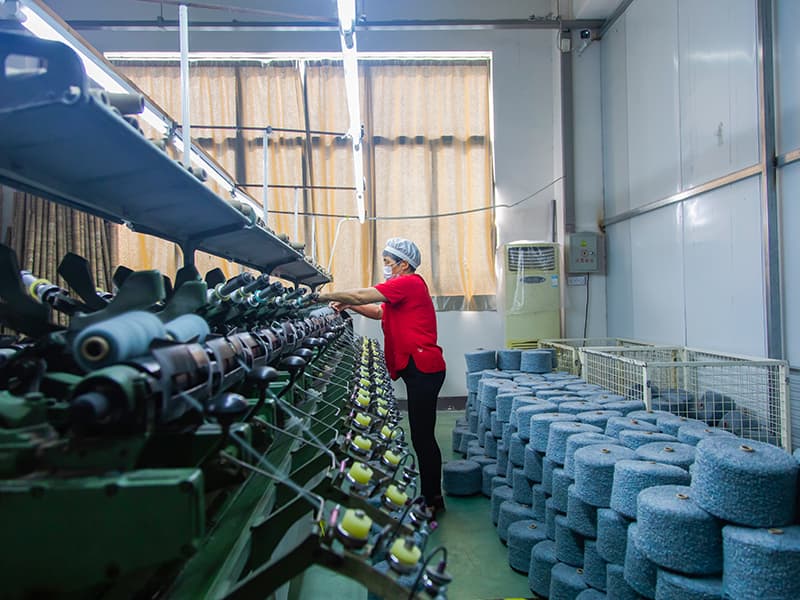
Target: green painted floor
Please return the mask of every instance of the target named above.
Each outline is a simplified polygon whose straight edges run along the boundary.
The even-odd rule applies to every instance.
[[[513,571],[507,563],[507,548],[500,541],[490,519],[490,500],[481,495],[467,498],[446,497],[447,510],[439,516],[440,526],[432,535],[428,542],[426,553],[443,544],[448,550],[448,569],[454,580],[448,588],[448,599],[453,600],[485,600],[503,598],[530,598],[532,594],[527,585],[527,576]],[[350,600],[366,600],[367,593],[363,586],[322,568],[315,567],[307,571],[302,578],[302,585],[294,585],[289,597],[296,600],[307,600],[325,597]],[[462,458],[451,451],[451,433],[457,418],[463,415],[463,410],[438,412],[436,434],[445,461]]]

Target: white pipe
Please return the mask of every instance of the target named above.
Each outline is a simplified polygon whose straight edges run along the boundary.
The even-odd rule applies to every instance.
[[[190,104],[189,72],[188,51],[188,9],[186,5],[181,4],[179,8],[180,64],[181,89],[182,99],[182,136],[184,141],[183,158],[183,166],[188,169],[191,165],[190,151],[191,147]]]
[[[268,206],[269,166],[269,141],[270,131],[268,128],[264,130],[263,141],[263,181],[262,196],[263,218],[264,224],[268,229]]]
[[[331,273],[332,264],[336,247],[340,233],[341,227],[345,221],[357,220],[352,217],[345,217],[340,219],[337,225],[333,242],[331,249],[329,260],[327,267],[327,272]]]

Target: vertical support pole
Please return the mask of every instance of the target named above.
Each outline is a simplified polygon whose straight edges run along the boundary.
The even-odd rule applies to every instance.
[[[575,229],[574,143],[574,118],[573,79],[571,33],[568,29],[561,32],[559,41],[561,50],[560,61],[560,73],[562,148],[563,179],[565,233],[574,233]]]
[[[299,237],[299,188],[295,187],[294,190],[294,230],[293,241],[297,242]]]
[[[312,216],[311,219],[311,252],[310,256],[313,261],[316,262],[316,218]]]
[[[188,170],[191,164],[190,155],[191,151],[190,100],[188,53],[188,9],[186,5],[180,4],[179,10],[180,65],[181,90],[182,104],[182,126],[183,148],[183,165]]]
[[[759,124],[761,179],[762,236],[764,268],[764,294],[766,314],[767,354],[770,358],[780,359],[784,358],[783,320],[782,315],[782,289],[780,251],[781,244],[779,207],[777,198],[776,181],[776,158],[774,84],[773,37],[773,8],[774,4],[772,0],[758,0],[757,59],[758,72]]]
[[[268,127],[264,130],[263,139],[263,179],[262,198],[263,220],[265,225],[268,229],[269,191],[269,137],[272,129]]]

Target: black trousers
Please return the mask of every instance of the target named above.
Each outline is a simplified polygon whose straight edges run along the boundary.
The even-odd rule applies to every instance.
[[[430,506],[437,496],[441,496],[441,478],[442,462],[441,453],[435,437],[436,414],[438,395],[444,381],[446,372],[426,373],[419,371],[411,357],[408,366],[399,373],[406,386],[408,402],[408,412],[412,444],[417,457],[421,486],[421,492]]]

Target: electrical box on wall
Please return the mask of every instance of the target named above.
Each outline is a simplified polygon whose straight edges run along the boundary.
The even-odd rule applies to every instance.
[[[567,256],[568,260],[567,269],[568,273],[605,273],[605,240],[603,235],[595,232],[579,232],[568,234]]]

